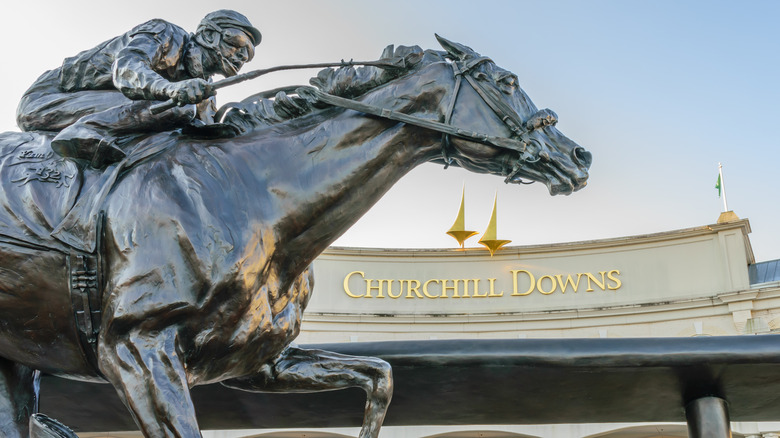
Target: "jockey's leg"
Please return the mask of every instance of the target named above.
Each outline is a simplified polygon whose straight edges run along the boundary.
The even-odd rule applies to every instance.
[[[40,372],[5,359],[0,358],[0,436],[7,438],[28,438],[29,432],[28,425],[30,416],[38,411],[38,394],[40,378]]]
[[[132,101],[116,89],[67,92],[61,90],[59,82],[59,69],[54,69],[43,74],[24,94],[17,109],[17,124],[24,131],[39,131],[60,132],[52,142],[52,149],[62,156],[87,160],[97,167],[122,159],[127,154],[117,143],[117,137],[132,134],[161,132],[181,128],[190,124],[196,116],[196,105],[174,108],[157,115],[152,115],[148,108],[154,103],[150,101]],[[199,112],[206,114],[214,113],[208,100],[201,103]]]
[[[54,69],[43,74],[24,94],[17,108],[17,123],[22,131],[42,131],[57,132],[71,125],[81,118],[88,115],[131,102],[132,101],[116,90],[88,90],[72,92],[63,92],[59,85],[59,69]]]
[[[118,137],[136,134],[161,132],[180,128],[189,125],[196,116],[196,105],[176,107],[157,115],[152,115],[148,108],[154,103],[150,101],[131,101],[124,104],[80,118],[77,122],[61,131],[52,141],[52,149],[62,156],[89,160],[93,167],[98,167],[121,160],[130,152],[122,149],[122,142],[118,141]]]

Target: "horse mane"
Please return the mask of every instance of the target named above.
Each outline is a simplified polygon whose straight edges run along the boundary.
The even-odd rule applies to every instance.
[[[348,65],[343,67],[323,69],[309,81],[311,85],[326,93],[346,98],[355,98],[417,70],[423,65],[442,59],[441,53],[431,51],[424,51],[418,46],[399,46],[389,45],[383,51],[380,60],[403,60],[403,67],[389,69],[372,66],[355,67]],[[230,104],[231,108],[224,117],[224,123],[234,126],[242,133],[264,128],[309,114],[324,107],[318,102],[313,102],[299,96],[279,91],[272,100],[261,98]]]
[[[389,45],[384,50],[380,59],[385,60],[403,59],[404,68],[394,69],[385,69],[374,66],[368,66],[355,68],[351,66],[337,68],[329,68],[321,70],[318,75],[310,80],[310,84],[326,93],[347,98],[354,98],[409,73],[418,67],[422,59],[423,51],[417,46],[409,47],[400,45],[396,51],[393,45]]]

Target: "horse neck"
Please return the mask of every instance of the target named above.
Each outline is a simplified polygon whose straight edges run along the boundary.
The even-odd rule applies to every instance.
[[[278,127],[248,135],[247,141],[253,152],[242,156],[258,163],[247,163],[254,169],[260,190],[267,194],[269,205],[273,206],[271,213],[277,255],[283,255],[277,262],[288,265],[295,264],[294,272],[301,270],[351,226],[403,176],[415,167],[438,156],[441,148],[441,134],[415,127],[339,109],[330,109],[287,123],[293,135],[280,137]],[[380,88],[360,99],[366,103],[438,121],[448,101],[447,96],[454,84],[450,69],[444,65],[436,68],[423,68],[420,72]]]

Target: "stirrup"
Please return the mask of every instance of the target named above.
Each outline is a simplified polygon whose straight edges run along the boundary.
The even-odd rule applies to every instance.
[[[29,424],[30,428],[30,438],[79,438],[71,429],[59,422],[43,414],[37,413],[31,416]]]

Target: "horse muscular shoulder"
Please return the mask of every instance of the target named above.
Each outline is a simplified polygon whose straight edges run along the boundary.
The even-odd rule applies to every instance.
[[[204,149],[174,154],[143,165],[129,172],[112,193],[107,206],[108,223],[106,241],[107,258],[110,272],[105,301],[107,332],[117,334],[142,327],[146,330],[161,330],[175,324],[181,349],[189,355],[188,362],[204,364],[203,379],[215,378],[225,373],[218,361],[206,361],[205,358],[223,358],[235,368],[235,356],[252,355],[255,359],[275,356],[297,336],[302,312],[308,300],[313,282],[309,268],[301,273],[285,272],[276,261],[279,246],[272,215],[263,210],[262,190],[247,186],[259,184],[222,162],[219,150]]]

